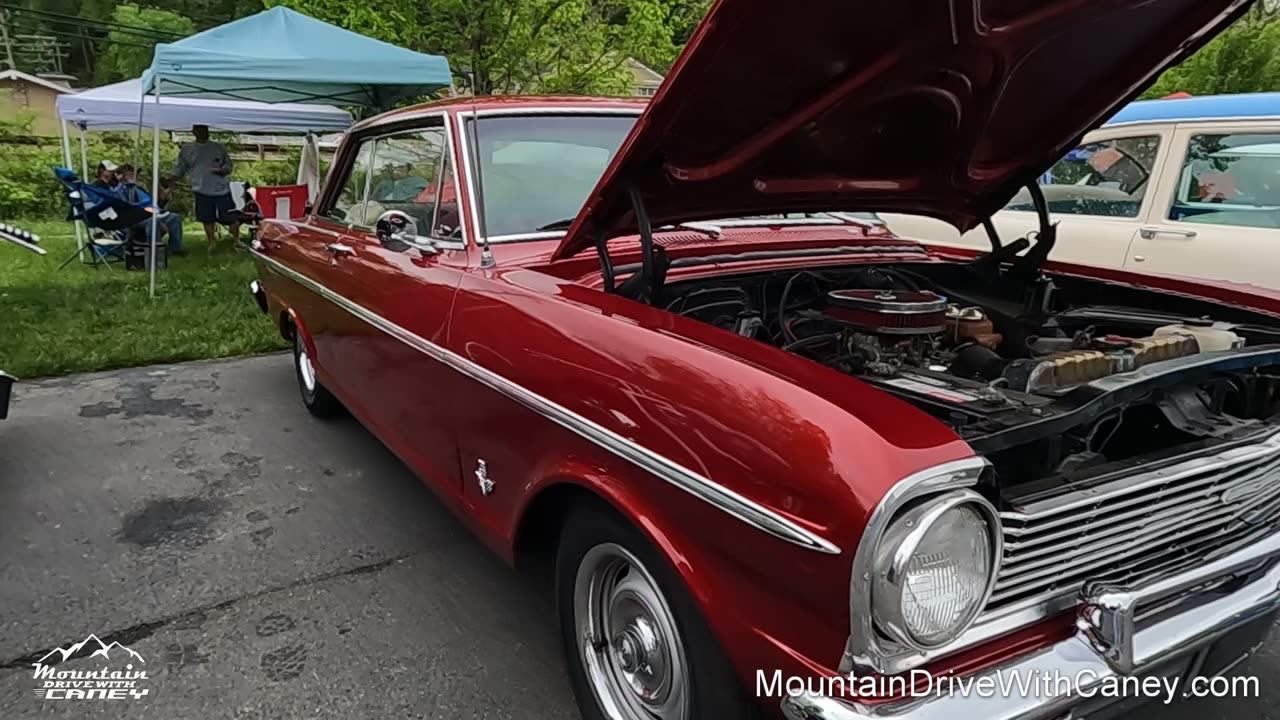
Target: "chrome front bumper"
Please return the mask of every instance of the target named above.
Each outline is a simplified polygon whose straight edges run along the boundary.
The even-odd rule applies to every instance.
[[[989,676],[998,688],[1005,677],[1016,676],[1035,678],[1053,675],[1088,679],[1081,689],[1102,685],[1118,676],[1154,672],[1165,664],[1208,647],[1234,630],[1280,611],[1280,564],[1261,571],[1280,557],[1280,532],[1247,547],[1183,573],[1134,589],[1086,585],[1077,612],[1077,633],[1070,638],[978,673],[975,678]],[[1055,683],[1037,683],[1027,695],[993,696],[945,694],[872,705],[806,693],[783,699],[782,712],[790,720],[854,720],[871,717],[907,720],[953,720],[978,716],[986,720],[1034,720],[1063,717],[1084,700],[1083,694],[1068,694]],[[1224,593],[1224,583],[1236,577],[1258,576],[1240,587]],[[1169,607],[1145,622],[1137,620],[1140,609],[1156,610]]]

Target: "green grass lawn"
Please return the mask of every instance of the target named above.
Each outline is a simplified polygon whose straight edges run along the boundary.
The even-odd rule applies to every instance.
[[[157,363],[230,356],[279,350],[287,347],[270,321],[261,314],[246,288],[256,274],[249,252],[232,250],[225,238],[218,252],[209,256],[200,226],[188,225],[184,231],[189,256],[170,258],[168,270],[157,274],[157,297],[148,298],[148,274],[144,271],[126,271],[119,264],[97,269],[75,262],[60,271],[56,268],[76,247],[71,223],[58,221],[24,222],[5,219],[10,224],[38,233],[49,255],[41,256],[0,240],[0,368],[22,379]]]

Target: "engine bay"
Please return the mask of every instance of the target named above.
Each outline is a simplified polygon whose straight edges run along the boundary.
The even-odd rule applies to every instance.
[[[1280,419],[1280,319],[1191,298],[1076,278],[1040,277],[1029,283],[1013,283],[955,266],[903,265],[793,271],[673,283],[665,289],[662,305],[670,311],[764,342],[852,376],[916,405],[937,417],[1003,470],[1027,478],[1047,478],[1203,442],[1247,436]]]

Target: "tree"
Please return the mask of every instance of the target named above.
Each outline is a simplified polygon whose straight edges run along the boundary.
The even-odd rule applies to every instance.
[[[143,35],[113,29],[108,33],[106,42],[95,69],[95,80],[100,84],[135,78],[150,66],[156,42]],[[159,31],[185,36],[195,32],[194,23],[188,18],[170,11],[139,7],[135,5],[118,5],[111,14],[112,23],[142,30]]]
[[[281,4],[348,29],[414,49],[447,56],[459,87],[480,94],[547,93],[624,94],[630,85],[630,74],[624,62],[631,56],[656,67],[668,67],[709,4],[709,0],[420,0],[379,0],[376,7],[353,3],[349,0],[267,0],[273,4]]]
[[[1166,71],[1143,96],[1147,98],[1158,98],[1177,92],[1185,92],[1195,95],[1260,92],[1280,90],[1280,24],[1263,14],[1264,5],[1258,5],[1259,10],[1242,18],[1181,64]]]
[[[420,49],[424,38],[421,22],[418,16],[418,2],[411,0],[377,0],[373,2],[363,2],[359,0],[265,0],[266,8],[282,5],[329,23],[373,38],[412,49]]]
[[[501,94],[523,92],[600,94],[626,94],[632,80],[625,63],[628,56],[668,68],[687,36],[686,19],[692,12],[700,19],[708,3],[702,1],[642,0],[434,0],[422,8],[428,43],[449,57],[464,79],[460,84],[479,94]]]

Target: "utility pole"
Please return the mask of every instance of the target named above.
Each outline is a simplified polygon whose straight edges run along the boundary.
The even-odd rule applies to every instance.
[[[5,55],[4,56],[9,69],[17,70],[14,59],[12,43],[10,36],[9,30],[11,18],[11,12],[7,10],[0,10],[0,43],[3,43]]]

